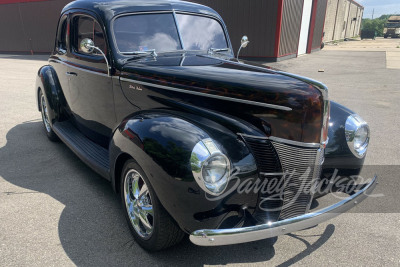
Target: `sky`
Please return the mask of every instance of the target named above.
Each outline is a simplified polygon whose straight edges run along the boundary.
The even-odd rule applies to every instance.
[[[364,18],[372,18],[372,15],[374,11],[374,18],[377,18],[382,15],[387,14],[400,14],[400,0],[355,0],[364,6],[365,7],[364,12]]]

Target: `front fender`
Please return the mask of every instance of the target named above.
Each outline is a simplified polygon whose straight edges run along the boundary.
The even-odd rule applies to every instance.
[[[157,110],[138,114],[124,120],[115,132],[110,145],[110,155],[112,182],[115,189],[119,190],[119,183],[117,175],[118,158],[122,155],[130,155],[141,167],[144,171],[162,204],[184,231],[190,232],[196,229],[214,227],[218,228],[221,222],[232,211],[240,208],[237,203],[247,203],[251,206],[255,206],[258,196],[254,194],[242,195],[232,194],[224,198],[211,201],[207,198],[205,192],[199,187],[192,174],[190,162],[191,153],[195,145],[203,139],[208,138],[213,139],[222,152],[230,158],[233,166],[243,164],[243,159],[252,155],[245,146],[239,142],[236,135],[220,125],[216,127],[213,122],[198,118],[189,114],[165,110],[161,111]],[[233,185],[228,184],[228,188]]]
[[[41,89],[47,101],[48,109],[48,113],[51,125],[56,121],[60,120],[62,115],[62,111],[61,107],[64,102],[64,99],[60,84],[56,73],[52,66],[46,65],[39,69],[36,79],[35,89],[35,93],[36,97],[38,110],[41,111],[40,103],[39,98],[39,92]]]
[[[349,175],[358,175],[362,168],[365,158],[360,159],[355,156],[350,150],[347,144],[345,136],[345,123],[349,115],[355,114],[356,113],[347,108],[331,100],[331,108],[328,133],[329,141],[327,146],[325,150],[325,161],[323,165],[323,172],[329,172],[334,169],[338,169],[340,173]]]

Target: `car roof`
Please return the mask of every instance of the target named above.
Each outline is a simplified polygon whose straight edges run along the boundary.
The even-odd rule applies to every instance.
[[[72,2],[65,6],[61,13],[63,13],[69,10],[76,9],[83,9],[92,11],[106,20],[110,20],[114,17],[125,13],[129,13],[155,11],[170,11],[174,10],[176,11],[197,13],[216,16],[220,18],[217,12],[210,8],[199,4],[184,1],[176,0],[102,0],[98,1],[94,0],[78,0]]]

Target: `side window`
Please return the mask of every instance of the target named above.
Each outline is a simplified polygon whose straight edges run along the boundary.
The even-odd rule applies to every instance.
[[[86,38],[93,40],[95,46],[99,47],[106,54],[106,46],[104,34],[98,22],[97,22],[92,18],[88,16],[75,16],[73,20],[75,26],[74,29],[74,42],[73,46],[75,51],[82,54],[87,54],[81,50],[80,45],[81,41]],[[97,55],[102,55],[98,51],[94,50],[92,54]]]
[[[61,53],[65,54],[67,49],[66,41],[67,33],[67,24],[68,22],[67,17],[65,14],[60,20],[59,28],[58,29],[57,34],[56,49]]]

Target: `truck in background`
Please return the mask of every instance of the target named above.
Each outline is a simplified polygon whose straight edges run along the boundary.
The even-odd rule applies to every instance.
[[[400,36],[400,16],[390,16],[388,20],[384,27],[384,38],[388,38],[389,36],[393,38],[394,37],[399,38]]]

